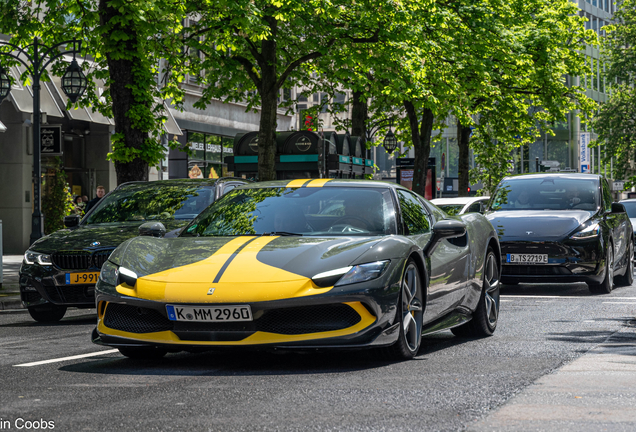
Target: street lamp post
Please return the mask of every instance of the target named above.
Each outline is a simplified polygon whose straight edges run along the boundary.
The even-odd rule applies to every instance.
[[[40,119],[40,79],[46,68],[52,61],[66,54],[73,54],[73,59],[62,78],[62,89],[73,104],[84,92],[87,86],[87,81],[75,59],[75,55],[81,51],[81,41],[71,40],[62,42],[51,47],[41,44],[36,36],[32,45],[32,55],[27,54],[26,49],[5,41],[0,41],[0,46],[9,46],[17,53],[7,52],[0,52],[0,55],[11,57],[17,60],[24,65],[27,71],[32,78],[33,100],[33,156],[34,210],[32,216],[32,230],[30,238],[31,244],[43,236],[43,218],[41,210],[41,166],[40,162],[41,154]],[[11,89],[11,81],[5,69],[0,64],[0,102],[8,95]],[[73,44],[72,49],[65,49],[61,50],[58,48]]]

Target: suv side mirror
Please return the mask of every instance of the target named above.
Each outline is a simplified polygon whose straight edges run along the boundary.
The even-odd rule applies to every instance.
[[[444,239],[456,238],[465,235],[466,231],[466,226],[461,220],[446,219],[438,222],[433,226],[431,239],[428,245],[424,251],[425,255],[430,257],[433,253],[439,243]]]
[[[72,215],[68,216],[64,216],[64,225],[65,227],[70,228],[78,226],[81,219],[82,218],[78,215]]]
[[[160,222],[147,222],[138,227],[138,231],[140,236],[150,236],[159,238],[163,237],[166,233],[166,229],[164,225]]]
[[[611,213],[614,214],[619,214],[626,213],[626,210],[623,204],[615,202],[611,204]]]

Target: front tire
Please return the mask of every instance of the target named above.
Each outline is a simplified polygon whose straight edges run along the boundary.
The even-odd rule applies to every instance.
[[[596,294],[610,294],[613,288],[614,272],[614,259],[613,246],[612,241],[608,242],[606,257],[606,267],[605,276],[603,280],[600,284],[588,284],[588,287],[591,293]]]
[[[421,343],[424,306],[423,300],[423,292],[420,272],[415,262],[411,258],[407,263],[401,282],[401,291],[398,299],[397,312],[399,319],[399,335],[398,339],[392,346],[388,347],[388,353],[389,357],[399,360],[409,360],[416,356],[419,350]]]
[[[633,281],[633,273],[634,269],[633,258],[633,251],[634,247],[632,242],[628,249],[628,257],[627,261],[628,261],[624,274],[615,278],[616,286],[628,286],[632,285]]]
[[[451,329],[452,333],[457,336],[464,337],[484,337],[491,336],[497,327],[500,303],[500,266],[493,249],[489,247],[484,264],[483,287],[477,307],[470,321],[460,326]]]
[[[161,358],[165,356],[168,350],[154,347],[120,347],[118,349],[122,355],[132,359],[141,360],[157,359]]]
[[[58,322],[64,317],[67,307],[48,303],[43,305],[28,307],[28,311],[32,318],[36,321],[45,323]]]

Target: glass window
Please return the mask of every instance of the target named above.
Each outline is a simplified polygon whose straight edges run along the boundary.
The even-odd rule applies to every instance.
[[[608,183],[606,179],[603,179],[602,182],[603,204],[603,205],[605,212],[611,212],[612,197]]]
[[[475,202],[477,203],[474,203],[468,208],[467,213],[476,212],[481,212],[481,203],[479,202]]]
[[[443,204],[441,205],[437,205],[438,207],[446,213],[451,216],[457,215],[460,213],[464,206],[463,204]]]
[[[423,205],[414,194],[400,189],[397,190],[403,222],[408,230],[408,235],[417,235],[430,232],[430,219]]]
[[[198,216],[185,231],[183,236],[226,236],[276,234],[283,235],[362,236],[396,234],[396,228],[394,207],[389,189],[339,187],[303,188],[280,188],[263,188],[233,189]]]
[[[86,225],[133,221],[146,221],[191,220],[214,201],[214,186],[205,186],[188,184],[172,185],[161,184],[161,188],[147,185],[133,185],[114,191],[99,202],[95,210],[86,221]]]
[[[628,215],[630,219],[636,218],[636,201],[631,201],[629,202],[621,202],[625,207]]]
[[[491,201],[490,210],[578,210],[597,211],[601,201],[599,196],[598,183],[594,180],[579,179],[558,177],[548,177],[534,176],[532,177],[503,180],[498,187],[494,197]]]

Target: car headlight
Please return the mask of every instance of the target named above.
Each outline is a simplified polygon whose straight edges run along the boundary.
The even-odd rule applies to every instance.
[[[102,266],[101,271],[99,277],[104,283],[115,286],[117,285],[118,267],[114,264],[107,260]]]
[[[24,256],[24,262],[31,265],[36,264],[47,266],[52,265],[51,255],[31,251],[27,251]]]
[[[362,282],[372,280],[380,277],[388,266],[390,262],[389,260],[375,262],[345,267],[315,275],[312,279],[319,287],[338,286]]]
[[[102,281],[110,285],[116,286],[121,284],[125,284],[134,287],[138,277],[136,273],[124,267],[117,266],[109,261],[106,261],[103,265],[99,276]]]
[[[590,239],[596,237],[600,234],[600,227],[598,223],[594,223],[575,233],[569,238],[575,240],[579,240]]]

